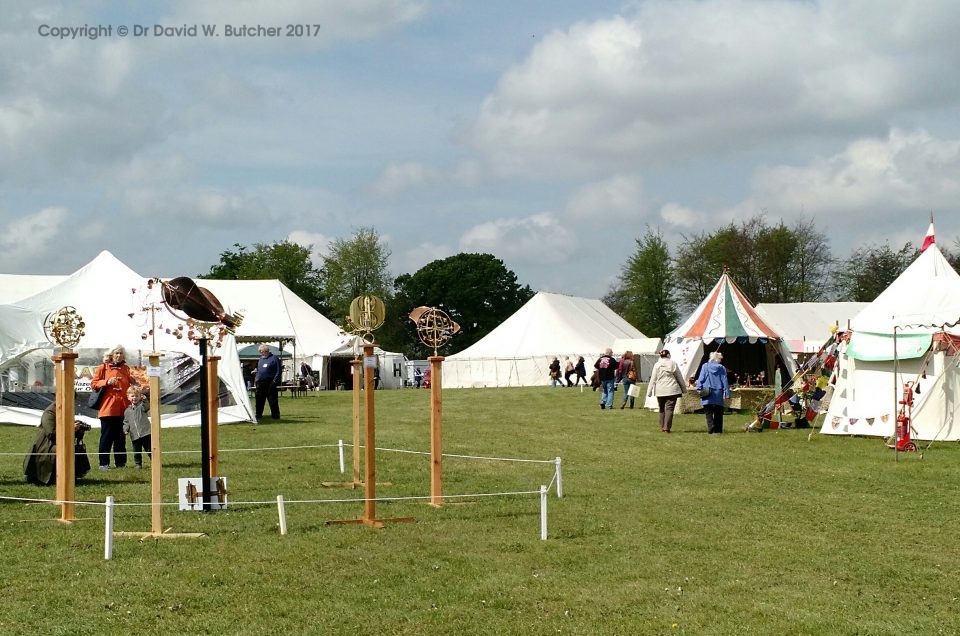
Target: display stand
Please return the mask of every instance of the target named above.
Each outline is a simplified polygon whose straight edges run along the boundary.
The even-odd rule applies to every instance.
[[[327,521],[326,524],[362,524],[378,528],[383,528],[386,522],[412,522],[416,520],[411,517],[377,519],[376,514],[376,507],[375,408],[374,373],[377,361],[374,351],[375,344],[371,343],[365,343],[363,349],[363,360],[366,422],[365,423],[364,458],[364,510],[362,516],[357,519]]]
[[[442,363],[445,357],[435,355],[428,358],[431,366],[431,385],[430,389],[431,403],[431,492],[430,505],[439,507],[443,505],[442,484]]]
[[[54,354],[53,359],[55,365],[56,437],[56,497],[61,503],[61,522],[68,523],[75,521],[75,477],[74,426],[75,412],[74,393],[75,361],[79,355],[71,350]]]

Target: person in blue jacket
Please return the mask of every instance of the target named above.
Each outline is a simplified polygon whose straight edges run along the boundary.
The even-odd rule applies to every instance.
[[[271,418],[275,420],[280,419],[280,415],[278,395],[278,387],[281,379],[282,367],[279,358],[271,352],[268,345],[262,344],[259,348],[260,358],[257,363],[257,368],[255,378],[255,403],[256,417],[258,421],[262,418],[265,401],[269,406]]]
[[[723,433],[723,422],[724,400],[730,399],[730,389],[727,377],[727,369],[721,364],[723,357],[719,351],[711,352],[707,361],[701,368],[694,386],[699,393],[702,388],[709,388],[709,394],[700,398],[704,409],[708,434]]]

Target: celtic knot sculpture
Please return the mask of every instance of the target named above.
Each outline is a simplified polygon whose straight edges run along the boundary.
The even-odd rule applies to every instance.
[[[47,337],[51,342],[65,349],[73,349],[85,334],[85,323],[81,315],[71,306],[65,306],[47,316],[44,321],[44,330]]]
[[[442,309],[424,306],[413,309],[409,316],[415,323],[419,338],[427,346],[433,348],[435,357],[439,347],[446,343],[451,337],[460,331],[460,326],[454,321]]]

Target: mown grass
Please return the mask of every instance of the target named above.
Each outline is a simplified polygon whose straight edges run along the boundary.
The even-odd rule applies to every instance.
[[[656,415],[642,410],[600,411],[595,393],[546,389],[450,390],[444,393],[444,453],[534,459],[563,458],[564,499],[549,499],[549,539],[540,541],[539,495],[451,499],[440,509],[418,500],[378,501],[378,517],[416,517],[416,523],[388,523],[384,529],[324,523],[361,516],[363,503],[286,503],[289,535],[280,536],[275,499],[281,493],[288,502],[362,498],[362,491],[321,487],[319,482],[349,480],[351,465],[347,448],[347,475],[340,475],[335,447],[228,452],[237,449],[322,445],[351,440],[349,391],[282,399],[283,419],[279,424],[222,426],[220,472],[227,476],[232,500],[254,502],[211,514],[164,509],[164,524],[176,532],[205,532],[206,539],[115,540],[113,560],[103,560],[103,507],[79,506],[77,524],[58,524],[58,506],[0,502],[0,549],[5,595],[0,607],[0,633],[7,634],[791,634],[960,634],[960,552],[956,548],[960,447],[945,444],[895,460],[879,440],[823,437],[798,430],[740,433],[750,415],[728,416],[723,436],[707,436],[701,415],[678,416],[672,436],[657,431]],[[553,465],[446,458],[443,489],[447,495],[534,491],[551,480]],[[377,447],[429,452],[429,392],[407,390],[377,392]],[[381,498],[429,495],[429,457],[383,450],[376,455]],[[95,473],[78,485],[77,499],[99,503],[112,494],[120,504],[149,502],[149,470]],[[55,489],[30,486],[22,481],[20,455],[0,455],[0,494],[9,497],[53,497]],[[198,454],[171,454],[164,457],[164,499],[176,501],[176,478],[199,475]],[[116,509],[116,531],[149,531],[150,508],[121,506]],[[0,425],[0,451],[18,453],[29,448],[33,429]],[[199,450],[198,429],[164,430],[164,451]],[[90,432],[88,446],[95,451],[98,432]]]

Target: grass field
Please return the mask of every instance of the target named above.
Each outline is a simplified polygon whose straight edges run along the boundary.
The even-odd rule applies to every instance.
[[[0,604],[0,634],[955,634],[960,633],[960,550],[956,549],[960,447],[938,443],[923,454],[894,457],[878,439],[831,438],[799,430],[740,433],[750,415],[727,415],[723,436],[707,436],[702,415],[678,416],[672,436],[658,432],[655,414],[640,410],[599,411],[597,394],[576,389],[447,390],[444,395],[444,452],[452,455],[545,460],[562,457],[565,498],[549,497],[548,540],[541,541],[539,494],[452,499],[440,509],[411,498],[429,495],[429,456],[383,450],[377,453],[379,495],[378,517],[415,517],[416,523],[389,523],[382,529],[324,522],[361,517],[364,503],[325,501],[362,498],[362,491],[321,487],[321,482],[350,480],[351,460],[347,451],[347,475],[340,475],[335,441],[351,441],[351,393],[335,391],[281,400],[282,422],[220,427],[220,473],[227,477],[232,502],[254,502],[207,514],[164,508],[164,525],[176,533],[205,532],[205,539],[114,540],[113,560],[104,560],[104,508],[79,505],[80,522],[59,524],[59,506],[0,500],[0,554],[5,595]],[[551,480],[553,465],[447,457],[444,462],[444,492],[449,495],[536,491]],[[377,391],[377,447],[429,452],[429,391]],[[116,497],[115,531],[148,531],[151,517],[148,504],[150,470],[93,471],[77,488],[77,500],[102,503],[109,494]],[[53,499],[55,490],[25,484],[20,467],[34,430],[0,425],[0,496]],[[200,443],[198,429],[164,429],[164,501],[176,502],[176,478],[200,475],[198,453]],[[275,498],[285,497],[289,534],[280,536]],[[88,448],[96,450],[97,430],[88,433]]]

